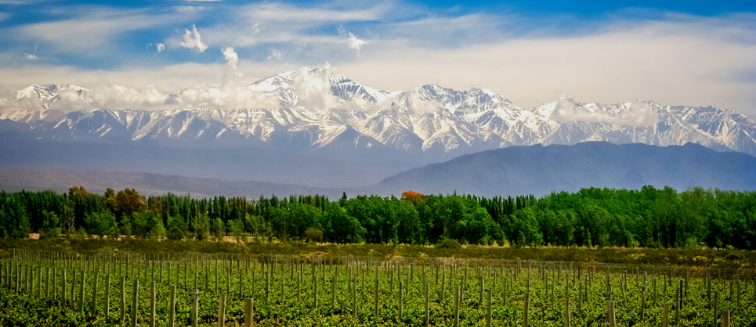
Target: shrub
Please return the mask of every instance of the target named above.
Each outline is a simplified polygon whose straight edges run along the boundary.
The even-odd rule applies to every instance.
[[[693,237],[690,237],[686,239],[684,244],[684,248],[690,250],[697,249],[701,247],[699,243],[697,238]]]
[[[125,236],[126,239],[130,239],[132,236],[132,231],[131,224],[129,223],[124,223],[122,227],[121,228],[121,234]]]
[[[107,232],[106,234],[108,239],[113,240],[117,240],[119,237],[121,233],[121,232],[116,226],[112,226]]]
[[[323,231],[319,229],[311,227],[306,229],[305,234],[307,238],[307,241],[319,243],[317,242],[322,242],[323,238]]]
[[[161,219],[158,217],[156,220],[155,224],[151,231],[148,233],[150,239],[157,240],[161,238],[166,236],[166,231]]]
[[[184,233],[182,229],[180,227],[176,226],[172,226],[167,233],[167,238],[171,240],[182,240],[184,237]]]
[[[82,240],[87,239],[88,235],[86,230],[82,227],[78,227],[80,228],[72,234],[72,236],[74,239],[78,239]]]
[[[460,243],[456,240],[452,239],[446,239],[434,245],[436,248],[445,249],[459,249],[462,247]]]
[[[42,230],[40,234],[40,238],[45,239],[53,239],[58,238],[61,234],[61,228],[57,227],[55,228],[51,228]]]

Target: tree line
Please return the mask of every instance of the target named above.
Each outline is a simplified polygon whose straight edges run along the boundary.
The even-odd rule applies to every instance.
[[[53,191],[0,193],[0,238],[27,238],[30,233],[39,233],[41,238],[56,238],[62,234],[85,237],[89,236],[163,238],[178,240],[188,238],[204,240],[212,237],[253,235],[264,239],[325,241],[338,243],[433,244],[448,240],[472,244],[509,244],[513,246],[557,246],[698,247],[702,245],[719,248],[756,249],[756,192],[692,188],[679,192],[669,187],[660,189],[648,185],[636,190],[599,188],[586,188],[579,191],[554,193],[538,198],[532,195],[488,198],[471,195],[425,195],[410,191],[403,193],[401,198],[363,195],[349,198],[345,194],[335,202],[322,195],[259,198],[254,200],[238,197],[193,198],[189,195],[142,196],[134,189],[108,190],[102,195],[88,192],[80,185],[61,195]]]

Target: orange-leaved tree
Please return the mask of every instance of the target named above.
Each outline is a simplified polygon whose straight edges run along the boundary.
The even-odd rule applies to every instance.
[[[411,203],[414,203],[422,199],[426,196],[422,194],[417,192],[411,191],[406,191],[402,193],[402,200],[404,200]]]

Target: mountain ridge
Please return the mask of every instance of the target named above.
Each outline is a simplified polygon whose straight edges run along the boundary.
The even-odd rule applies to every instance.
[[[167,95],[152,92],[138,103],[159,103],[172,109],[156,111],[106,107],[110,104],[88,89],[78,86],[52,86],[34,85],[16,93],[15,99],[0,116],[0,134],[12,139],[69,140],[93,142],[149,143],[177,146],[243,146],[317,152],[326,147],[343,133],[359,133],[356,149],[379,149],[394,156],[416,155],[443,158],[503,147],[539,144],[573,144],[589,141],[606,141],[618,144],[639,143],[662,146],[695,143],[720,151],[732,150],[756,155],[756,125],[743,115],[731,110],[711,107],[666,106],[653,101],[637,101],[606,105],[580,102],[565,96],[556,101],[525,110],[495,92],[481,88],[459,91],[432,84],[401,91],[389,92],[362,85],[328,68],[305,68],[270,76],[245,87],[238,96],[255,100],[258,107],[234,108],[192,107],[190,94],[197,94],[198,90],[187,90]],[[66,111],[61,108],[87,106],[94,109]]]

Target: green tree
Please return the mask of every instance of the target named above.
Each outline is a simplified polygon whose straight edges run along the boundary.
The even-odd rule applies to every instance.
[[[59,219],[56,213],[50,211],[44,210],[42,213],[42,224],[40,232],[40,238],[45,239],[51,239],[58,238],[61,233],[61,229],[59,226]]]
[[[231,220],[227,221],[227,230],[229,231],[230,235],[234,237],[238,243],[242,243],[243,240],[244,226],[243,222],[239,219],[235,220]]]
[[[324,217],[324,223],[322,224],[325,229],[326,237],[328,240],[336,243],[361,243],[366,230],[360,225],[358,220],[351,216],[347,215],[346,211],[339,206],[338,202],[333,202],[328,205]]]
[[[106,210],[101,211],[88,213],[85,214],[84,225],[89,234],[94,235],[100,236],[107,235],[110,230],[116,225],[115,217],[113,213]]]
[[[194,231],[195,237],[199,240],[208,240],[210,235],[211,225],[210,219],[208,215],[203,213],[194,218],[192,222],[192,227]]]
[[[225,226],[225,225],[221,219],[213,219],[212,223],[211,224],[213,234],[218,242],[222,241],[226,233]]]

